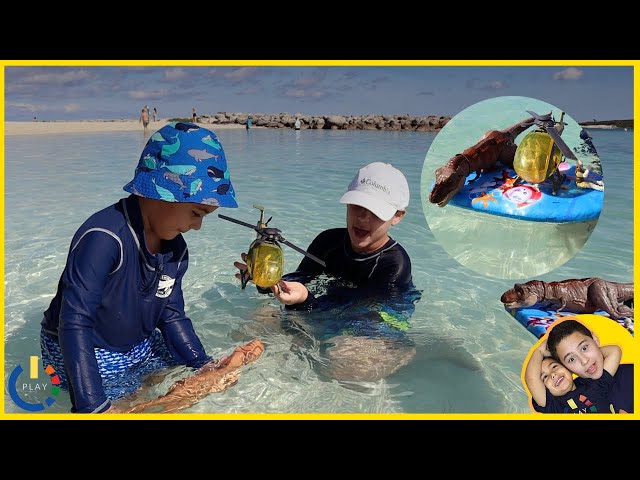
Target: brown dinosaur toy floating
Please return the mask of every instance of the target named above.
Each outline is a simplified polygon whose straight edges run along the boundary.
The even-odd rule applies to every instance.
[[[516,284],[501,296],[501,300],[507,308],[518,308],[531,306],[539,302],[547,301],[561,305],[558,312],[565,308],[576,313],[592,313],[598,310],[604,310],[612,319],[633,318],[633,309],[623,303],[632,301],[634,296],[634,288],[633,283],[620,283],[608,281],[598,278],[585,278],[581,279],[571,279],[555,282],[548,282],[533,280],[523,284]]]
[[[237,383],[239,376],[238,368],[252,362],[261,356],[265,348],[263,343],[258,340],[254,340],[244,345],[236,348],[232,354],[217,363],[212,362],[204,366],[192,376],[177,382],[169,388],[168,393],[153,400],[138,404],[125,410],[125,413],[140,413],[152,407],[162,406],[161,412],[175,412],[190,407],[206,396],[211,393],[223,391]],[[154,409],[154,414],[158,409]]]
[[[517,147],[514,142],[515,138],[531,126],[535,118],[530,117],[515,124],[504,130],[494,130],[487,132],[479,142],[463,151],[463,153],[454,155],[444,166],[437,169],[435,173],[435,183],[428,200],[442,208],[464,187],[466,177],[472,172],[476,171],[476,178],[470,181],[476,180],[482,171],[494,167],[498,161],[507,166],[512,166]]]

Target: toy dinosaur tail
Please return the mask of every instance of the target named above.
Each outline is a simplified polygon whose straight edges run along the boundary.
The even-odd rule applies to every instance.
[[[627,302],[629,301],[633,302],[634,294],[634,283],[618,283],[617,285],[618,293],[618,297],[619,301],[623,302]]]

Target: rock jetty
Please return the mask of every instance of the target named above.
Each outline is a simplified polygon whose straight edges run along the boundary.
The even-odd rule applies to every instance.
[[[199,122],[213,124],[246,124],[247,117],[251,116],[253,126],[272,128],[293,128],[297,118],[301,120],[301,129],[366,130],[382,130],[436,132],[443,128],[451,117],[443,116],[377,115],[316,115],[312,116],[299,114],[280,113],[270,114],[253,114],[220,112],[214,115],[203,115],[199,118]]]

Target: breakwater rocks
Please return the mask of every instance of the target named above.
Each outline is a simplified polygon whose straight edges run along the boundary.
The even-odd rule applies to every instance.
[[[214,115],[204,115],[198,118],[201,123],[220,124],[245,124],[249,115],[252,119],[252,125],[261,127],[274,128],[294,128],[295,122],[300,119],[300,129],[325,129],[366,130],[402,130],[427,132],[438,131],[449,121],[451,117],[441,116],[378,115],[323,115],[312,116],[297,114],[280,113],[274,114],[252,114],[220,112]]]

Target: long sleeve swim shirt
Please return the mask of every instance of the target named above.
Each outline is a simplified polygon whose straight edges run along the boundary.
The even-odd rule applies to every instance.
[[[305,256],[294,273],[285,275],[283,280],[290,280],[299,281],[305,284],[321,274],[326,274],[349,282],[358,288],[351,290],[350,296],[377,294],[383,292],[389,295],[401,292],[412,286],[411,261],[405,249],[396,241],[391,238],[379,249],[374,252],[358,253],[352,249],[348,232],[346,228],[336,228],[323,231],[310,244],[307,251],[325,262],[326,267]],[[312,307],[317,301],[310,291],[307,300],[303,303],[286,307],[299,309]],[[258,289],[263,293],[271,292],[267,289]]]
[[[117,352],[125,352],[149,337],[156,328],[160,330],[171,354],[178,363],[198,368],[209,360],[189,318],[185,315],[182,287],[182,280],[188,266],[188,252],[186,242],[180,234],[171,241],[162,241],[162,251],[153,255],[147,250],[144,238],[143,222],[137,196],[133,195],[94,214],[81,226],[72,239],[65,268],[59,282],[57,292],[44,316],[42,324],[49,335],[57,338],[60,345],[69,382],[74,412],[98,412],[106,410],[111,404],[104,394],[94,348],[101,348]]]

